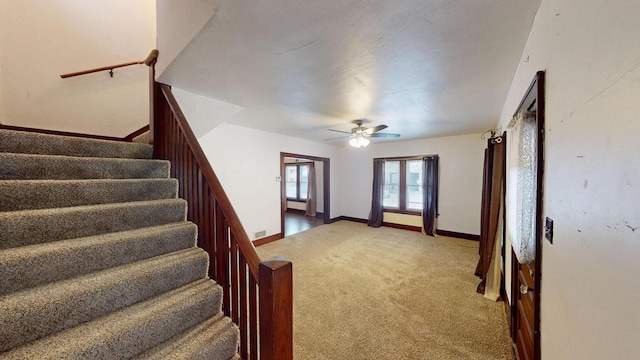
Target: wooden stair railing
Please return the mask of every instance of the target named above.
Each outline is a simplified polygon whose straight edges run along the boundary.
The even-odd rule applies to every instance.
[[[223,310],[240,328],[240,355],[243,359],[288,360],[293,358],[292,271],[292,262],[279,258],[261,261],[218,179],[172,94],[170,87],[153,81],[152,91],[153,119],[151,126],[155,158],[171,160],[171,176],[178,179],[180,184],[179,193],[188,203],[188,219],[198,225],[198,243],[210,256],[209,275],[224,289]],[[153,76],[153,65],[149,73]]]
[[[105,66],[97,68],[70,73],[62,74],[59,76],[64,79],[66,78],[79,76],[109,70],[110,76],[113,77],[113,70],[117,68],[125,67],[135,65],[140,65],[144,64],[148,66],[155,64],[158,54],[158,50],[154,49],[150,53],[145,60],[134,61],[123,63]]]

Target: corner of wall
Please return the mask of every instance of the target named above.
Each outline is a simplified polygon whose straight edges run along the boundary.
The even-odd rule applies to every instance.
[[[176,58],[206,24],[215,14],[215,5],[209,1],[197,0],[183,0],[179,1],[169,0],[156,0],[157,48],[160,53],[156,67],[156,77],[160,82],[163,78],[162,76]]]

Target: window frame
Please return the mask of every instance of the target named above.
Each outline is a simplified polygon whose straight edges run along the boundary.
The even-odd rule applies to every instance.
[[[300,167],[305,166],[309,167],[312,162],[299,162],[295,163],[284,163],[285,169],[285,180],[284,178],[285,186],[285,196],[288,201],[293,201],[297,202],[306,203],[308,199],[304,198],[304,199],[300,197]],[[286,186],[289,182],[286,181],[286,169],[290,166],[296,166],[296,198],[292,198],[286,195]]]
[[[381,158],[386,162],[397,161],[399,162],[399,182],[398,186],[399,190],[399,208],[384,206],[384,200],[383,203],[383,212],[411,215],[422,215],[422,211],[414,209],[407,209],[407,161],[423,160],[424,156],[414,156],[412,157]]]

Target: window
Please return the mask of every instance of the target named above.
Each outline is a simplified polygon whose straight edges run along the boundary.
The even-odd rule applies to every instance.
[[[399,189],[400,185],[400,161],[386,161],[384,165],[385,172],[384,187],[383,204],[385,208],[399,208],[400,200],[400,193]]]
[[[406,209],[421,211],[423,207],[423,176],[422,171],[423,165],[423,161],[419,160],[410,160],[406,162]]]
[[[384,167],[385,173],[384,183],[383,204],[385,210],[412,213],[417,213],[422,210],[423,198],[423,187],[422,160],[387,160]]]
[[[309,166],[305,164],[287,164],[285,167],[285,180],[286,196],[288,200],[299,201],[306,201],[307,197],[308,182]]]

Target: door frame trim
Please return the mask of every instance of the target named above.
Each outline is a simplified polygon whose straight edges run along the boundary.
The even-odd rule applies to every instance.
[[[281,198],[280,196],[281,208],[281,233],[284,238],[285,230],[285,222],[286,198],[284,195],[286,190],[285,187],[285,167],[284,158],[290,158],[305,159],[323,162],[323,200],[324,204],[323,215],[323,224],[329,224],[330,222],[330,158],[306,155],[284,152],[280,152]]]
[[[537,146],[537,184],[536,207],[536,235],[535,257],[534,296],[535,300],[534,307],[534,318],[533,329],[534,333],[533,356],[535,360],[541,359],[540,346],[540,295],[542,274],[543,222],[543,197],[544,155],[545,93],[545,71],[538,71],[534,77],[529,87],[514,114],[515,115],[522,110],[530,110],[536,106],[536,124],[538,137]],[[518,281],[518,264],[512,249],[512,261],[511,296],[512,302],[517,302]],[[517,304],[512,303],[510,324],[512,324],[511,333],[512,339],[515,345],[517,338],[517,330],[518,308]]]

